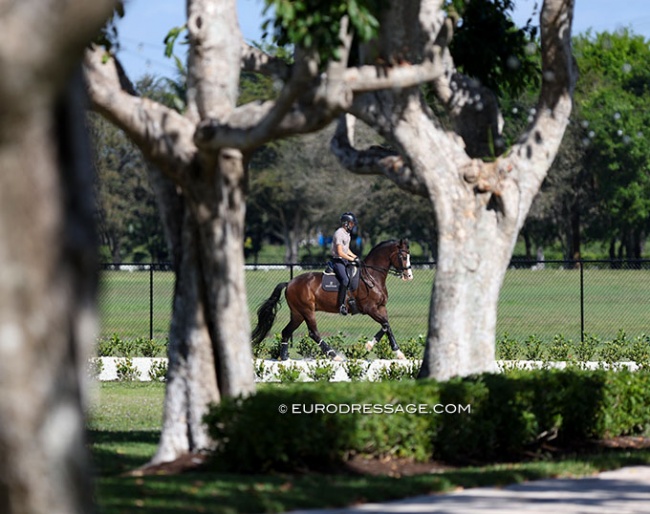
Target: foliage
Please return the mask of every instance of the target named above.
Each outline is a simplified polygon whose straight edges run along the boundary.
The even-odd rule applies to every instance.
[[[538,336],[533,334],[527,338],[524,342],[524,358],[528,360],[536,360],[542,358],[543,354],[543,342]]]
[[[426,344],[426,338],[424,335],[420,335],[416,338],[410,338],[404,343],[400,345],[400,348],[406,357],[410,359],[422,359],[424,351]]]
[[[269,375],[270,371],[267,367],[265,361],[260,359],[255,362],[254,370],[256,378],[260,381],[264,381]]]
[[[121,382],[128,382],[138,380],[140,377],[140,373],[136,366],[135,366],[131,357],[127,357],[116,360],[117,380]]]
[[[100,376],[104,369],[104,365],[103,361],[99,358],[93,358],[88,361],[86,368],[86,373],[89,378],[96,380],[98,380]]]
[[[608,247],[610,258],[640,259],[650,212],[650,152],[645,129],[650,121],[647,104],[650,79],[650,50],[645,39],[626,30],[612,33],[585,34],[574,38],[574,51],[580,72],[575,95],[575,107],[571,123],[559,154],[533,210],[532,215],[538,222],[535,238],[543,245],[554,236],[571,243],[572,248],[567,248],[566,255],[572,258],[581,249],[577,246],[583,238],[589,241],[601,241]],[[539,230],[541,220],[545,231]]]
[[[580,454],[572,457],[531,459],[516,463],[461,467],[413,476],[355,476],[352,481],[349,474],[327,474],[299,473],[289,476],[282,474],[266,474],[256,471],[251,475],[224,473],[203,469],[197,482],[197,473],[181,473],[167,476],[153,475],[134,477],[131,471],[143,465],[154,455],[158,441],[165,384],[149,382],[118,383],[104,382],[98,385],[98,394],[91,397],[89,424],[89,445],[96,471],[97,488],[96,499],[99,510],[106,514],[120,514],[138,511],[160,511],[163,503],[165,514],[185,514],[189,510],[211,512],[220,509],[224,512],[282,512],[329,507],[344,507],[358,503],[360,497],[371,503],[435,492],[449,492],[462,488],[485,486],[500,486],[510,483],[562,476],[588,476],[600,471],[630,465],[647,465],[650,461],[650,453],[642,449],[631,452],[610,451]],[[218,496],[219,506],[214,506]]]
[[[322,354],[322,352],[319,346],[308,334],[304,334],[298,342],[297,345],[297,351],[299,355],[306,359],[315,358]]]
[[[316,382],[327,382],[331,381],[334,377],[336,373],[336,367],[331,361],[327,360],[320,359],[311,364],[307,368],[307,376]]]
[[[590,360],[594,355],[601,343],[598,337],[594,335],[585,334],[581,341],[577,345],[575,349],[575,353],[576,359],[580,362],[586,362]]]
[[[254,358],[258,359],[262,359],[269,356],[269,349],[267,345],[267,341],[263,340],[257,345],[252,347],[252,351]]]
[[[148,373],[149,378],[153,381],[166,381],[166,379],[168,368],[167,362],[163,360],[156,360],[151,363]]]
[[[512,371],[505,375],[490,374],[454,379],[444,383],[432,381],[411,381],[355,384],[353,388],[341,383],[321,384],[304,384],[260,390],[256,395],[245,399],[228,399],[211,409],[205,419],[219,449],[215,455],[217,462],[235,471],[293,470],[331,465],[358,454],[376,458],[388,455],[410,457],[418,460],[441,458],[448,462],[479,461],[500,461],[525,458],[531,454],[543,452],[545,442],[552,439],[555,446],[565,446],[600,438],[639,433],[650,427],[650,416],[646,407],[650,401],[650,372],[584,370],[558,370]],[[430,408],[437,406],[438,411],[419,414],[417,409],[407,410],[406,405],[423,405]],[[353,405],[367,405],[370,412],[362,414],[360,407],[353,411]]]
[[[358,360],[367,359],[370,352],[366,348],[366,343],[365,338],[362,338],[357,341],[353,343],[346,346],[343,350],[344,355],[347,359]]]
[[[517,360],[519,353],[519,344],[517,340],[511,337],[506,333],[497,341],[496,348],[496,355],[498,359],[505,360]]]
[[[354,382],[362,380],[366,375],[367,372],[370,365],[365,360],[348,358],[348,359],[343,365],[345,371],[350,381]]]
[[[127,137],[124,133],[97,115],[88,114],[89,128],[94,147],[94,157],[97,176],[95,187],[97,199],[97,217],[101,243],[108,253],[103,259],[117,263],[124,261],[138,262],[155,260],[160,261],[168,260],[167,246],[159,218],[154,194],[149,179],[147,166],[140,152]]]
[[[427,398],[436,398],[438,386],[434,383],[422,384],[420,388],[408,390],[396,388],[397,383],[372,384],[360,382],[353,388],[341,383],[321,384],[304,384],[284,389],[266,389],[247,399],[229,399],[212,408],[206,418],[212,437],[218,442],[229,442],[220,446],[219,462],[232,461],[234,470],[241,471],[279,469],[294,469],[298,466],[316,466],[320,469],[353,453],[384,455],[414,455],[423,460],[431,450],[431,429],[428,416],[339,414],[295,414],[293,408],[308,412],[317,405],[330,406],[371,404],[384,405],[401,401],[405,404],[419,403],[416,392]],[[266,420],[265,430],[256,429],[262,419]],[[279,411],[283,405],[289,410],[284,415]]]
[[[99,340],[97,344],[97,354],[101,357],[158,357],[165,356],[167,352],[167,342],[142,337],[133,339],[121,338],[118,334],[114,333],[110,338],[104,338]]]
[[[99,46],[104,47],[108,53],[109,52],[119,49],[118,32],[117,25],[118,20],[124,17],[124,2],[121,0],[117,0],[114,9],[109,19],[106,23],[100,30],[93,42]]]
[[[551,345],[549,349],[548,355],[550,360],[564,361],[569,360],[573,344],[571,340],[567,341],[563,335],[559,334],[554,337]]]
[[[264,21],[263,25],[264,35],[265,39],[270,28],[275,42],[280,47],[291,45],[311,50],[317,51],[323,64],[340,58],[337,51],[340,44],[339,36],[342,16],[348,16],[351,24],[361,41],[368,41],[377,35],[379,25],[378,16],[383,0],[341,0],[333,1],[311,0],[265,0],[265,14],[272,8],[274,17]]]
[[[375,380],[380,382],[387,381],[398,381],[415,378],[412,371],[413,367],[411,362],[404,362],[392,361],[386,366],[382,367],[375,372]]]
[[[537,29],[530,19],[523,28],[517,28],[509,16],[514,8],[514,0],[484,0],[467,2],[463,0],[455,0],[448,6],[451,16],[459,20],[450,49],[459,70],[469,76],[479,80],[485,86],[498,93],[506,91],[510,96],[517,96],[530,87],[538,87],[540,81],[538,51],[536,41]]]
[[[374,353],[378,359],[386,360],[390,360],[394,358],[394,354],[387,337],[384,336],[374,345],[373,350]]]
[[[301,368],[294,363],[288,363],[286,364],[280,364],[277,369],[277,377],[281,383],[290,383],[297,382],[300,378],[301,372]]]

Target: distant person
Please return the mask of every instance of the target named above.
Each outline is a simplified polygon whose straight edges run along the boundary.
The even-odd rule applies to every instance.
[[[331,251],[333,262],[334,271],[339,281],[339,287],[337,301],[338,310],[341,315],[347,315],[348,311],[345,304],[345,300],[350,280],[348,272],[348,267],[352,266],[359,258],[350,250],[351,234],[357,225],[357,220],[354,214],[349,211],[341,215],[340,221],[341,225],[334,233],[332,242]]]

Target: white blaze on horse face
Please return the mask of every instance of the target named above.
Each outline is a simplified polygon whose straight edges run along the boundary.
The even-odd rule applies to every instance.
[[[403,271],[402,275],[402,279],[406,281],[409,281],[413,279],[413,275],[411,267],[410,256],[409,252],[406,255],[406,261],[405,265],[406,269]]]

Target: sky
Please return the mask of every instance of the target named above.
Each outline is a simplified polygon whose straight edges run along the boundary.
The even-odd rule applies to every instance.
[[[127,0],[125,17],[118,24],[121,45],[121,49],[118,55],[124,65],[131,80],[135,81],[145,74],[175,77],[175,66],[173,61],[165,57],[163,40],[170,29],[185,24],[185,0]],[[612,31],[621,28],[628,28],[650,40],[650,0],[576,0],[573,30],[574,34],[582,33],[589,29],[595,32]],[[259,41],[261,37],[261,26],[263,19],[263,0],[238,0],[238,13],[241,30],[245,39],[251,41]],[[541,0],[515,0],[517,8],[514,17],[516,23],[521,26],[531,17],[536,5],[541,4]]]

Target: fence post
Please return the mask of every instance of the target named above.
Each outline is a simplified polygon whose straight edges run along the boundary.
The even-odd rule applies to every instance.
[[[584,271],[583,260],[581,259],[579,260],[580,274],[580,308],[581,330],[581,341],[584,341],[585,337],[584,316]]]
[[[149,308],[150,312],[149,321],[149,339],[152,340],[153,338],[153,271],[154,265],[152,260],[150,264],[150,273],[149,280],[150,278],[149,289]]]

